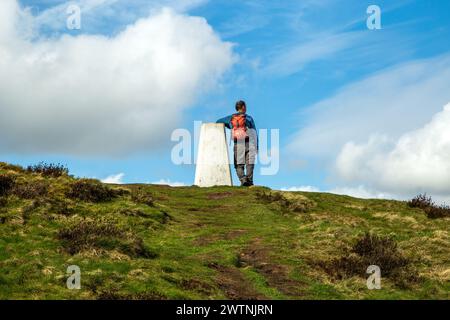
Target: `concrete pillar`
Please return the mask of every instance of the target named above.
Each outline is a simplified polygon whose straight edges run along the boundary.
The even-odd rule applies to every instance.
[[[208,123],[204,123],[201,127],[198,148],[198,155],[196,164],[195,185],[202,187],[219,186],[232,186],[232,179],[230,167],[228,149],[226,141],[225,129],[224,124]]]

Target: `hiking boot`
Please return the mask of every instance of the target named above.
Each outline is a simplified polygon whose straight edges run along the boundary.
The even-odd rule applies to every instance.
[[[246,187],[248,187],[252,185],[247,181],[244,182],[240,185]]]
[[[242,186],[246,187],[250,185],[249,184],[248,180],[244,177],[241,181],[240,179],[241,183],[241,188]]]

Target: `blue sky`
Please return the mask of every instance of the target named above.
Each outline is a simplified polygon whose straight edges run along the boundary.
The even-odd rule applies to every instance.
[[[23,9],[27,7],[34,23],[34,41],[57,40],[67,34],[73,37],[102,35],[112,39],[138,20],[155,14],[164,6],[172,7],[177,14],[187,17],[202,16],[222,42],[232,44],[233,62],[224,64],[214,86],[204,89],[200,84],[194,97],[181,102],[185,104],[166,116],[176,119],[167,122],[168,132],[177,128],[193,129],[193,120],[211,122],[233,112],[234,101],[245,99],[258,128],[280,129],[280,169],[277,175],[263,176],[256,172],[255,183],[279,189],[332,191],[370,197],[406,197],[425,188],[445,198],[450,194],[450,190],[433,184],[421,176],[415,177],[395,171],[396,182],[406,179],[404,185],[378,179],[376,166],[365,166],[370,159],[387,159],[398,152],[395,146],[418,130],[425,128],[450,100],[450,90],[445,91],[450,75],[450,1],[363,1],[359,0],[277,1],[128,1],[117,0],[77,1],[83,8],[81,30],[66,30],[64,11],[68,4],[64,1],[19,0]],[[41,161],[66,163],[74,175],[101,178],[123,173],[122,182],[152,182],[164,180],[192,185],[195,171],[193,165],[177,166],[170,161],[171,149],[175,144],[167,134],[157,138],[161,142],[122,153],[72,153],[70,148],[42,150],[0,147],[1,160],[26,165]],[[369,30],[366,25],[367,7],[374,4],[381,8],[382,30]],[[164,122],[164,117],[158,113],[159,121]],[[374,136],[384,137],[375,142]],[[360,176],[351,170],[359,170]]]

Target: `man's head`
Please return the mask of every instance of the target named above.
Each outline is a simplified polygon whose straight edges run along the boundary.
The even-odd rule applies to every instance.
[[[235,107],[237,112],[245,113],[246,111],[246,103],[244,101],[240,100],[236,102],[236,106]]]

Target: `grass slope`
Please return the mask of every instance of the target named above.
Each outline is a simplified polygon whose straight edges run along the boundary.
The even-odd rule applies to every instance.
[[[450,290],[450,219],[429,219],[422,210],[409,208],[404,201],[366,200],[324,193],[282,193],[259,187],[249,189],[225,187],[204,188],[145,185],[103,186],[98,198],[89,196],[96,190],[79,191],[78,180],[66,175],[55,177],[25,171],[18,167],[0,163],[0,175],[14,177],[16,187],[6,186],[0,199],[0,299],[448,299]],[[382,290],[368,290],[366,286],[365,262],[382,264]],[[66,289],[66,267],[77,264],[81,269],[81,290]],[[393,260],[385,255],[392,254],[399,262],[395,272],[384,276],[383,271]],[[359,250],[371,251],[364,259],[357,256]],[[379,248],[371,248],[380,236]],[[364,235],[370,231],[371,235],[364,240]]]

